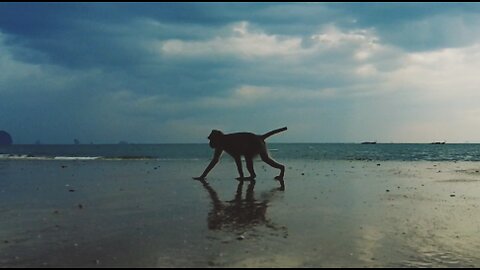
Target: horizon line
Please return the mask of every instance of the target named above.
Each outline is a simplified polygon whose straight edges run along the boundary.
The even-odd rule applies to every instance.
[[[0,145],[1,146],[20,146],[43,145],[45,146],[50,145],[74,146],[77,145],[153,145],[157,144],[161,145],[170,144],[172,145],[177,144],[208,144],[208,142],[137,142],[115,143],[95,143],[81,143],[77,144],[73,143],[14,143],[10,145]],[[269,144],[362,144],[365,142],[269,142]],[[379,144],[438,144],[437,140],[432,142],[376,142],[372,145]],[[473,142],[468,141],[464,142],[446,142],[443,144],[480,144],[480,142]]]

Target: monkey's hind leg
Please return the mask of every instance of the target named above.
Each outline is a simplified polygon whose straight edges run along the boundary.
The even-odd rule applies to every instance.
[[[253,157],[245,157],[246,161],[247,170],[249,171],[250,175],[250,177],[248,178],[255,179],[256,175],[254,171],[253,161]]]
[[[275,168],[280,169],[280,174],[274,178],[277,180],[283,180],[284,178],[285,166],[281,164],[280,164],[269,157],[267,152],[264,152],[260,154],[262,161]]]

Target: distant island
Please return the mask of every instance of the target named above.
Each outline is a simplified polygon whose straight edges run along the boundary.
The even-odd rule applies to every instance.
[[[432,144],[446,144],[446,142],[444,141],[437,141],[435,142],[430,143]]]
[[[12,145],[13,143],[13,141],[11,135],[7,132],[2,130],[1,132],[0,130],[0,145]]]
[[[378,142],[374,141],[366,141],[364,142],[360,143],[362,144],[375,144]]]

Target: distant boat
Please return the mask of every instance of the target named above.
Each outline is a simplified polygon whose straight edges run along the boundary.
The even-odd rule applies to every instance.
[[[375,144],[378,142],[374,141],[366,141],[364,142],[360,143],[362,144]]]
[[[432,144],[446,144],[446,142],[444,141],[437,141],[435,142],[430,143]]]

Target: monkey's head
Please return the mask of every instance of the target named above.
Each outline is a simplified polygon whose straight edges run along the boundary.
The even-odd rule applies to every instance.
[[[211,148],[217,148],[221,146],[221,143],[224,133],[218,130],[212,130],[212,131],[208,137],[209,141],[210,140],[209,144]]]

